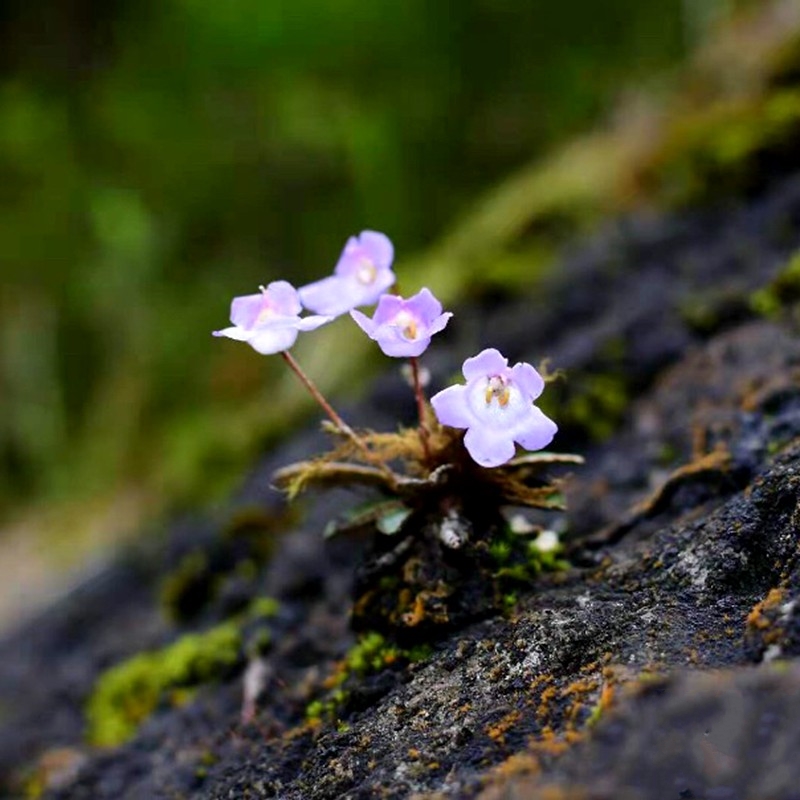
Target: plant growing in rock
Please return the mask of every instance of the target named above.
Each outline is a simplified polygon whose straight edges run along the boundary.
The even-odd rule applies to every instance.
[[[463,361],[464,384],[451,385],[428,399],[419,358],[452,318],[427,287],[407,299],[390,292],[395,283],[392,242],[382,233],[367,231],[349,239],[331,276],[296,290],[283,280],[271,283],[258,294],[235,298],[231,307],[231,326],[214,334],[249,343],[259,353],[281,355],[329,418],[323,426],[335,441],[331,450],[314,458],[287,466],[275,472],[274,481],[292,499],[308,487],[361,486],[374,488],[383,498],[329,525],[326,534],[376,532],[373,557],[358,572],[353,620],[356,627],[404,629],[450,622],[462,606],[467,613],[498,603],[506,586],[500,576],[529,576],[543,565],[524,538],[542,530],[532,525],[522,531],[509,524],[503,513],[506,508],[561,509],[564,501],[557,482],[542,476],[549,465],[582,463],[579,456],[539,452],[551,442],[558,428],[535,404],[547,381],[530,363],[510,364],[499,351],[491,347]],[[408,359],[419,424],[390,433],[356,429],[344,421],[289,352],[300,332],[314,330],[346,312],[388,357]],[[356,307],[377,304],[372,318]],[[302,317],[303,308],[313,313]]]

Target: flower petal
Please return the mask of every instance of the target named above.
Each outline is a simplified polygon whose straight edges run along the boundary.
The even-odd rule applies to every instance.
[[[398,333],[394,328],[389,335],[384,335],[374,337],[384,354],[391,357],[407,358],[420,356],[430,344],[430,337],[424,337],[413,340],[409,340]]]
[[[339,316],[355,306],[350,302],[349,291],[349,281],[338,276],[330,276],[300,288],[298,292],[301,303],[307,309],[318,314],[333,316]]]
[[[497,375],[506,374],[508,361],[498,350],[491,348],[487,348],[477,355],[468,359],[464,362],[462,370],[465,378],[468,381],[493,375]]]
[[[350,315],[356,323],[371,339],[375,339],[376,329],[377,327],[374,321],[358,310],[351,310]]]
[[[557,425],[537,407],[532,406],[530,414],[523,424],[519,425],[513,436],[514,440],[527,450],[538,450],[547,446],[553,439],[558,429]]]
[[[472,458],[480,465],[486,467],[496,467],[508,462],[514,457],[516,451],[513,440],[507,435],[494,429],[477,426],[469,428],[464,438],[464,443]]]
[[[457,428],[467,428],[475,424],[475,418],[469,408],[467,401],[466,387],[462,385],[455,385],[440,391],[432,397],[430,401],[438,420],[441,424]]]
[[[385,234],[379,232],[368,230],[361,232],[358,238],[358,242],[361,247],[379,269],[387,269],[391,266],[394,256],[394,248],[392,242]]]
[[[530,400],[535,400],[543,391],[545,384],[544,380],[535,368],[526,362],[521,362],[514,365],[511,371],[511,380],[518,385]]]
[[[294,286],[288,282],[283,280],[271,282],[266,288],[266,295],[271,306],[278,315],[295,316],[301,312],[302,308],[298,293]]]
[[[239,341],[248,341],[252,335],[252,331],[236,326],[212,332],[212,335],[216,337],[224,337]]]
[[[379,270],[377,276],[372,284],[366,286],[360,285],[359,300],[353,305],[372,305],[379,302],[380,297],[390,289],[396,281],[396,276],[389,268]]]
[[[259,329],[254,332],[249,340],[249,344],[258,352],[265,355],[274,354],[288,350],[295,342],[298,336],[298,329],[291,327],[284,327],[280,328],[269,328]]]
[[[452,312],[446,312],[440,315],[431,322],[428,328],[428,334],[432,335],[439,332],[445,328],[453,314]]]
[[[373,319],[376,324],[381,325],[393,321],[396,316],[404,309],[406,302],[400,296],[389,294],[383,294],[379,297],[377,307],[374,314]]]
[[[312,315],[302,318],[298,318],[293,321],[293,326],[296,330],[303,331],[309,331],[314,330],[332,321],[334,318],[333,316],[317,315]]]
[[[418,293],[406,301],[408,309],[415,315],[429,323],[442,314],[442,305],[429,289],[423,287]]]
[[[231,304],[230,320],[235,326],[247,329],[252,328],[264,305],[264,297],[262,293],[235,297]]]

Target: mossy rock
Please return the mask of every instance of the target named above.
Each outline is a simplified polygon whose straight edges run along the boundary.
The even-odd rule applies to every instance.
[[[161,650],[139,654],[107,670],[98,680],[86,708],[88,729],[87,736],[90,743],[100,746],[116,746],[130,739],[143,721],[149,717],[161,702],[168,700],[171,692],[178,701],[186,696],[182,691],[225,677],[241,661],[242,633],[235,623],[226,623],[199,634],[187,634]]]
[[[784,309],[800,301],[800,252],[796,252],[774,279],[766,286],[753,293],[750,298],[750,308],[760,315],[769,318],[774,318],[780,315]]]
[[[779,165],[782,159],[792,157],[796,137],[800,130],[800,92],[795,89],[784,89],[759,98],[717,103],[702,111],[696,111],[675,119],[651,164],[646,166],[641,176],[643,185],[650,186],[667,206],[681,206],[717,202],[721,199],[748,193],[762,186],[774,170],[765,168],[767,161]]]

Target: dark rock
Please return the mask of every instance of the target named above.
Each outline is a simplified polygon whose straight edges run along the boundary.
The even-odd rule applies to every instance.
[[[321,446],[317,432],[301,433],[267,456],[219,518],[175,527],[165,550],[146,546],[0,645],[0,785],[12,795],[37,762],[53,798],[281,798],[287,800],[424,796],[502,798],[757,798],[791,800],[800,785],[797,727],[800,675],[792,661],[800,652],[800,381],[800,346],[789,316],[764,321],[749,311],[748,293],[772,280],[800,241],[799,228],[782,223],[800,218],[800,179],[795,178],[743,206],[669,220],[620,222],[568,257],[538,296],[465,311],[479,321],[440,365],[443,376],[481,345],[497,345],[513,358],[548,356],[571,372],[568,386],[546,390],[565,408],[566,423],[557,445],[587,453],[587,464],[568,481],[569,513],[548,520],[564,528],[574,567],[519,587],[506,615],[487,603],[482,614],[465,614],[449,627],[428,632],[429,656],[416,661],[399,652],[341,680],[341,662],[354,642],[349,616],[354,578],[369,546],[360,541],[323,541],[324,524],[354,498],[342,493],[319,496],[299,523],[266,488],[270,471]],[[241,678],[203,687],[184,706],[164,702],[128,743],[110,752],[93,751],[81,744],[83,704],[102,669],[142,650],[160,647],[185,630],[210,626],[264,594],[280,600],[279,613],[263,623],[272,643],[261,651],[268,665],[255,718],[241,721]],[[197,548],[205,554],[215,590],[192,595],[191,621],[167,622],[157,599],[165,577]],[[395,393],[388,380],[379,382],[362,418],[391,430],[388,398]],[[247,508],[265,515],[273,553],[261,554],[241,516]],[[68,779],[56,780],[45,756],[67,746],[76,752]],[[307,725],[306,708],[312,700],[333,703],[332,714]],[[600,403],[610,386],[624,401],[618,408]],[[600,442],[595,419],[614,434]],[[700,325],[697,302],[707,305]]]

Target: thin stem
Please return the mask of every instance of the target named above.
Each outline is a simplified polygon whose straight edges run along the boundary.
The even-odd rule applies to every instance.
[[[316,401],[335,425],[338,428],[346,435],[352,439],[359,439],[355,433],[340,416],[327,401],[313,382],[302,369],[298,363],[288,351],[284,351],[280,353],[289,366],[298,377]]]
[[[417,357],[410,357],[410,362],[415,395],[417,406],[419,421],[419,434],[425,457],[428,465],[432,465],[432,460],[429,442],[430,432],[427,426],[425,417],[426,405],[426,401],[420,377],[419,363]]]
[[[281,355],[333,423],[361,452],[368,463],[375,463],[375,459],[363,441],[356,433],[341,417],[324,397],[310,378],[303,370],[293,356],[287,351],[282,351]],[[382,462],[377,466],[386,474],[391,476],[394,481],[394,475]]]

